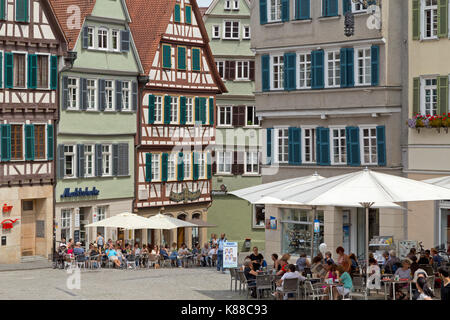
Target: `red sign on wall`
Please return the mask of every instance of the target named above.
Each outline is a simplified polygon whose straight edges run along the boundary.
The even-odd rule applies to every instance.
[[[2,210],[3,214],[10,213],[11,213],[13,206],[9,206],[6,204],[4,204]]]
[[[12,219],[7,219],[1,222],[2,228],[4,230],[8,230],[13,228],[13,224],[17,222],[20,219],[10,220]]]

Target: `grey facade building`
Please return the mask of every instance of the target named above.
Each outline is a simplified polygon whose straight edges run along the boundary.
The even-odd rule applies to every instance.
[[[256,54],[255,90],[257,115],[261,117],[264,136],[263,183],[316,173],[326,177],[349,173],[366,167],[391,174],[402,175],[402,147],[406,134],[403,124],[405,117],[403,109],[407,108],[407,92],[402,91],[402,85],[407,77],[407,13],[401,1],[382,1],[380,6],[376,5],[366,8],[349,0],[260,0],[252,2],[251,28],[252,34],[251,45]],[[310,253],[314,219],[308,207],[284,207],[266,206],[266,215],[278,219],[277,230],[266,230],[266,250],[296,255],[303,252]],[[365,220],[362,209],[350,208],[323,207],[318,209],[317,218],[320,222],[320,229],[313,246],[325,242],[333,253],[338,246],[344,246],[345,250],[360,255],[364,254]],[[369,240],[376,236],[393,236],[395,241],[404,238],[405,212],[395,209],[375,209],[370,212]],[[344,33],[345,15],[350,10],[354,17],[354,35],[348,38]]]

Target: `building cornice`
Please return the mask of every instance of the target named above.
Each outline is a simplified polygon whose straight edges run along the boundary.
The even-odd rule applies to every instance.
[[[389,115],[393,113],[401,113],[401,106],[384,106],[382,107],[361,107],[351,108],[353,107],[343,108],[343,107],[332,109],[315,109],[305,108],[301,110],[279,110],[279,109],[271,111],[258,111],[257,109],[256,115],[260,117],[267,118],[281,118],[304,117],[318,117],[320,118],[324,116],[341,116],[350,117],[352,116],[357,117],[363,115],[370,115],[374,117]]]

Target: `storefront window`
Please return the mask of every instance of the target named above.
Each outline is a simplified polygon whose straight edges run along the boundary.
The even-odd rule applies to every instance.
[[[265,224],[265,205],[254,205],[253,212],[253,227],[256,228],[264,228]]]
[[[294,209],[281,209],[282,237],[282,253],[288,253],[292,255],[298,256],[304,253],[310,256],[311,254],[312,238],[313,226],[314,228],[312,210]],[[317,211],[317,216],[315,217],[319,220],[320,226],[320,232],[315,235],[314,242],[314,254],[318,253],[318,247],[323,241],[323,228],[324,216],[323,211]]]
[[[439,246],[443,246],[442,247],[441,249],[446,250],[449,248],[450,244],[450,210],[448,209],[441,209],[440,229],[439,242]]]
[[[71,214],[72,210],[70,209],[62,209],[61,212],[61,238],[65,238],[68,241],[71,236],[70,230],[71,222]]]

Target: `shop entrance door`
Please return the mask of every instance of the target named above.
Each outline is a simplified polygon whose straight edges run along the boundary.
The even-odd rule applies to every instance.
[[[36,230],[36,221],[35,214],[34,205],[33,201],[26,201],[22,204],[21,225],[21,250],[22,256],[35,256],[36,236],[35,232]]]

